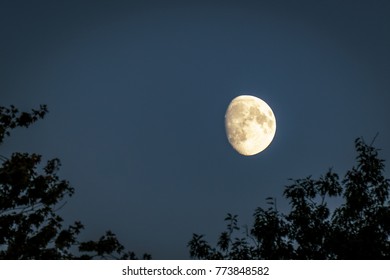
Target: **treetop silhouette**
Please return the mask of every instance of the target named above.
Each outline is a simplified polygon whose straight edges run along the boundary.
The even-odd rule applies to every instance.
[[[285,214],[277,210],[275,199],[270,197],[265,200],[269,206],[265,209],[260,207],[255,210],[253,216],[253,224],[251,229],[238,227],[238,219],[236,215],[228,214],[225,219],[228,229],[220,234],[217,245],[213,247],[205,240],[203,235],[194,234],[188,245],[191,257],[198,259],[390,259],[390,215],[389,192],[390,182],[384,175],[384,160],[378,157],[378,149],[365,143],[361,137],[355,140],[356,155],[356,166],[352,167],[341,181],[337,174],[331,169],[318,179],[314,179],[310,176],[302,179],[292,180],[291,185],[286,186],[283,195],[289,202],[291,209],[289,213]],[[343,203],[337,207],[329,207],[328,202],[329,198],[343,198]]]
[[[74,188],[65,180],[60,179],[57,173],[61,165],[58,158],[49,160],[42,166],[42,156],[37,154],[13,153],[10,158],[1,157],[2,163],[0,170],[0,259],[136,259],[134,252],[127,252],[114,233],[108,231],[96,241],[86,241],[82,242],[78,240],[78,235],[84,227],[79,220],[67,227],[63,227],[63,219],[56,213],[64,204],[63,200],[74,195]],[[13,106],[0,108],[0,143],[2,143],[5,137],[10,135],[11,130],[18,127],[28,127],[39,119],[43,119],[48,111],[46,105],[41,105],[39,109],[28,112],[21,112]],[[143,259],[150,259],[150,255],[145,254]]]

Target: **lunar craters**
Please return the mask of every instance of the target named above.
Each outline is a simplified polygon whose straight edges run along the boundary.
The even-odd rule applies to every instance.
[[[225,117],[225,123],[228,139],[232,146],[240,153],[244,155],[253,155],[265,149],[271,142],[274,136],[276,127],[275,118],[271,109],[266,103],[257,97],[244,95],[233,99],[228,108]]]
[[[232,117],[226,120],[226,126],[230,133],[228,137],[230,142],[235,142],[233,143],[237,144],[247,139],[246,134],[244,129],[246,117],[245,110],[246,112],[246,108],[245,104],[239,103],[235,103],[237,104],[232,104],[232,105],[229,109],[229,115]]]

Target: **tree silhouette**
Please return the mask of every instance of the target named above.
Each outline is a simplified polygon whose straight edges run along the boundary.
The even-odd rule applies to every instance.
[[[257,208],[253,215],[254,220],[251,228],[243,227],[243,232],[238,225],[238,216],[229,214],[225,219],[228,229],[220,234],[217,245],[213,247],[205,240],[203,235],[194,234],[188,245],[191,257],[198,259],[390,259],[390,214],[389,193],[390,181],[384,177],[384,161],[378,157],[378,149],[365,143],[361,137],[354,141],[357,154],[356,165],[350,169],[342,180],[331,169],[318,179],[307,178],[290,181],[293,183],[285,188],[283,195],[289,202],[291,209],[290,213],[284,214],[277,210],[275,198],[267,198],[266,201],[269,206],[267,209]],[[343,203],[332,209],[328,204],[329,197],[343,199]]]
[[[108,231],[96,241],[81,242],[77,239],[79,234],[84,227],[78,220],[68,227],[63,227],[63,220],[56,211],[64,205],[63,199],[74,195],[74,188],[65,180],[61,180],[57,175],[60,165],[60,159],[52,159],[41,165],[41,156],[37,154],[13,153],[9,159],[1,155],[2,164],[0,168],[0,259],[137,259],[135,253],[125,251],[124,247],[118,240],[114,233]],[[48,111],[46,105],[41,105],[39,109],[28,112],[21,112],[13,106],[0,108],[0,145],[6,136],[10,136],[11,130],[17,127],[28,127],[39,119],[43,119]],[[150,259],[150,255],[144,254],[143,259]]]

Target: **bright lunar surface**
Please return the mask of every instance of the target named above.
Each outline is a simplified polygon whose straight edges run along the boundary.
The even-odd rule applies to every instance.
[[[236,151],[243,155],[248,156],[254,155],[266,149],[273,140],[276,130],[276,120],[272,109],[262,100],[256,97],[248,95],[242,95],[233,99],[229,105],[225,117],[225,124],[227,136],[230,143]]]

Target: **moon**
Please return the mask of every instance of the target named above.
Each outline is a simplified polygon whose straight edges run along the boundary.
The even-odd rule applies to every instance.
[[[259,153],[268,147],[274,138],[276,130],[276,120],[273,112],[269,105],[259,98],[249,95],[241,95],[232,100],[227,109],[225,116],[225,127],[228,140],[234,149],[239,153],[246,156],[251,156]]]

